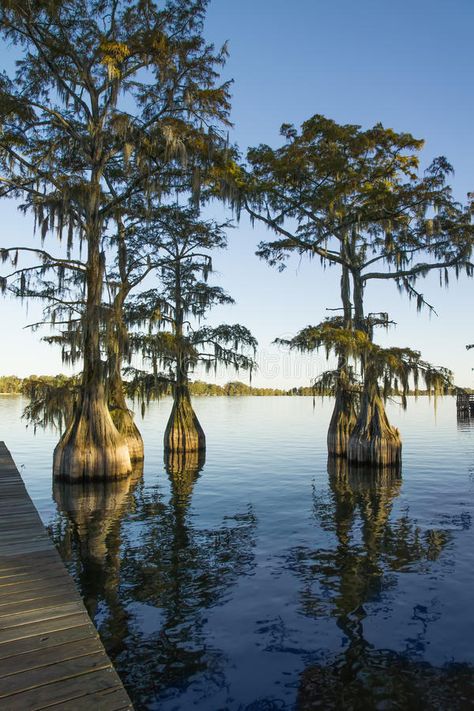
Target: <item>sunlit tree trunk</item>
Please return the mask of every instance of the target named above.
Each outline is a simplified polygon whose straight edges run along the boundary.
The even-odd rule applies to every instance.
[[[177,371],[177,381],[174,387],[174,401],[172,411],[166,429],[164,437],[164,443],[165,451],[178,452],[188,452],[205,450],[206,444],[205,434],[192,407],[187,378],[183,374],[179,365]]]
[[[124,437],[129,451],[129,455],[132,463],[143,460],[144,458],[144,445],[142,437],[139,430],[134,421],[133,415],[126,403],[120,365],[121,358],[117,357],[117,362],[112,365],[112,369],[109,375],[109,392],[108,403],[113,422],[120,434]]]
[[[358,418],[349,440],[348,449],[348,457],[350,462],[378,467],[392,466],[397,468],[401,463],[401,452],[402,446],[399,431],[391,425],[386,414],[384,402],[377,381],[377,376],[370,362],[363,362],[364,380],[363,390]],[[353,280],[354,314],[354,324],[356,329],[365,331],[372,338],[369,327],[365,318],[363,304],[363,285],[358,271],[352,271]]]
[[[350,461],[357,464],[372,465],[379,467],[398,467],[401,463],[401,457],[402,445],[399,431],[391,425],[386,414],[384,403],[377,383],[370,380],[366,374],[359,415],[349,441],[348,450],[348,457]]]
[[[184,350],[183,331],[184,317],[182,303],[180,262],[177,258],[175,272],[175,335],[178,352],[177,356],[176,375],[173,391],[174,401],[172,411],[165,430],[164,441],[165,452],[188,452],[204,450],[206,446],[205,434],[192,407],[188,384],[188,372],[187,355]]]
[[[101,252],[101,220],[99,214],[100,176],[98,171],[91,181],[88,211],[89,216],[87,233],[88,251],[86,282],[86,304],[83,319],[83,351],[84,363],[80,398],[73,419],[54,451],[54,476],[70,480],[115,479],[127,476],[131,473],[131,461],[126,441],[115,427],[108,409],[104,384],[104,375],[100,349],[100,328],[103,284],[104,280],[104,256]]]
[[[357,419],[357,415],[354,402],[354,394],[350,391],[348,381],[346,369],[346,364],[340,360],[339,363],[339,377],[335,397],[335,403],[327,434],[327,440],[328,454],[332,456],[346,456],[349,439],[354,428]]]
[[[327,444],[329,456],[346,456],[347,452],[348,441],[356,421],[355,396],[349,385],[348,363],[345,356],[340,355],[338,359],[338,379],[335,396],[335,403],[327,434]],[[341,280],[341,295],[344,311],[344,327],[349,329],[352,319],[352,309],[350,299],[350,288],[349,273],[347,267],[343,266]]]
[[[110,333],[107,338],[109,369],[108,403],[113,421],[119,433],[124,437],[128,447],[131,463],[144,460],[144,446],[142,437],[134,421],[133,414],[129,409],[126,402],[122,377],[122,367],[128,336],[123,313],[125,299],[130,290],[127,283],[126,272],[125,245],[123,234],[119,226],[119,267],[121,280],[118,292],[114,299],[112,307],[112,317],[110,327]]]

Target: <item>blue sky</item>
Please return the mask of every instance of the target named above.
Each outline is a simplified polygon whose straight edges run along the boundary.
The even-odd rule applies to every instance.
[[[344,123],[356,123],[367,127],[379,121],[395,130],[408,131],[427,142],[422,156],[425,166],[435,155],[445,155],[455,168],[452,184],[457,199],[464,202],[468,191],[474,189],[474,94],[472,90],[474,5],[473,0],[357,0],[298,0],[292,4],[282,0],[211,0],[206,26],[207,37],[219,45],[228,39],[230,55],[223,77],[233,79],[233,138],[242,149],[261,143],[278,144],[280,123],[300,123],[317,112]],[[282,275],[257,259],[254,254],[257,243],[268,235],[263,226],[251,227],[245,219],[230,233],[228,251],[214,257],[219,282],[236,298],[236,306],[218,309],[210,320],[244,323],[260,341],[260,372],[253,377],[256,384],[288,387],[305,383],[325,367],[322,355],[304,359],[284,353],[270,344],[275,337],[292,335],[300,328],[323,319],[326,307],[338,306],[338,273],[332,269],[324,272],[316,262],[294,261]],[[432,275],[421,284],[427,300],[435,306],[438,317],[422,313],[389,283],[371,285],[367,291],[368,310],[387,310],[398,325],[387,334],[377,334],[378,342],[419,348],[426,359],[454,370],[457,383],[474,386],[474,352],[464,349],[474,338],[471,313],[474,282],[462,278],[456,283],[453,277],[448,290],[440,289],[437,276]],[[26,316],[25,306],[7,299],[1,305],[4,337],[8,332],[8,347],[0,351],[0,374],[56,373],[62,370],[58,351],[39,342],[40,334],[25,332],[21,326],[34,319],[38,310],[32,307]],[[2,244],[30,239],[31,222],[17,214],[13,204],[2,204]],[[219,383],[233,377],[232,373],[218,373]]]

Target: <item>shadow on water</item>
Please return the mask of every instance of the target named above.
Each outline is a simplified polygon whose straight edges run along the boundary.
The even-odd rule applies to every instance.
[[[423,632],[415,641],[407,640],[406,652],[402,654],[386,649],[375,649],[364,637],[364,626],[368,604],[381,600],[385,591],[397,587],[397,574],[416,571],[436,560],[448,541],[447,533],[437,530],[430,530],[422,534],[406,513],[397,519],[391,520],[392,507],[401,487],[401,472],[386,470],[378,472],[350,467],[346,461],[330,459],[328,465],[330,498],[321,500],[314,494],[314,514],[324,529],[335,534],[336,547],[328,550],[296,550],[292,566],[303,582],[302,603],[305,614],[311,617],[326,615],[334,617],[337,625],[343,634],[343,652],[308,667],[301,676],[297,706],[300,711],[315,709],[344,709],[362,711],[370,709],[473,709],[474,687],[474,669],[466,665],[454,665],[438,668],[412,658],[423,648]]]
[[[194,527],[191,506],[194,488],[204,465],[203,455],[175,456],[164,461],[169,482],[170,496],[167,502],[162,486],[146,489],[141,484],[141,472],[125,482],[90,485],[78,491],[76,484],[55,483],[54,494],[60,513],[50,530],[63,557],[78,584],[88,609],[98,628],[103,642],[138,710],[159,708],[164,699],[178,698],[190,683],[198,684],[201,698],[225,687],[226,660],[218,649],[213,648],[206,636],[206,616],[211,608],[221,602],[240,576],[250,573],[254,566],[256,518],[251,507],[233,516],[225,516],[218,527],[206,529]]]

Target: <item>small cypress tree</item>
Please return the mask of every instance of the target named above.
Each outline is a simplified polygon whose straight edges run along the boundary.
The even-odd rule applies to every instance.
[[[212,327],[200,323],[212,306],[234,303],[232,299],[222,288],[208,284],[208,277],[212,271],[211,251],[226,246],[226,237],[222,227],[213,222],[200,219],[196,208],[170,206],[159,208],[144,229],[140,239],[158,246],[155,264],[160,268],[161,287],[139,294],[130,312],[130,322],[148,324],[148,332],[133,333],[130,337],[134,351],[138,352],[152,364],[152,379],[145,375],[145,382],[153,386],[164,378],[172,384],[174,404],[165,434],[165,451],[187,452],[205,449],[205,435],[191,404],[189,388],[189,374],[199,364],[203,364],[207,371],[220,364],[238,369],[252,370],[255,366],[253,358],[257,343],[247,328],[237,324]],[[142,379],[135,370],[135,390],[140,391]]]

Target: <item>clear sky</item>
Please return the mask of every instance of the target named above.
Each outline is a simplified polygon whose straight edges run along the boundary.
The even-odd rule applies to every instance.
[[[464,203],[467,192],[474,189],[474,93],[472,89],[474,6],[473,0],[298,0],[211,0],[206,26],[206,36],[218,45],[228,39],[230,55],[223,77],[234,79],[232,118],[235,126],[231,137],[242,149],[261,143],[280,144],[279,127],[283,122],[298,124],[318,112],[343,123],[357,123],[366,128],[378,122],[396,130],[408,131],[427,142],[422,156],[426,166],[435,155],[445,155],[456,169],[452,181],[456,198]],[[291,336],[303,326],[320,321],[327,314],[326,307],[338,306],[338,273],[331,269],[324,272],[316,262],[294,260],[282,275],[254,256],[257,243],[269,235],[263,226],[251,227],[245,219],[230,232],[228,251],[214,257],[219,283],[236,298],[236,306],[217,309],[210,321],[240,322],[248,326],[260,342],[260,368],[253,383],[283,388],[306,383],[324,368],[324,357],[304,358],[284,353],[270,344],[276,336]],[[421,313],[389,283],[371,285],[367,290],[368,310],[388,311],[398,325],[387,334],[377,334],[379,343],[409,346],[420,350],[427,360],[453,369],[457,383],[474,386],[474,351],[466,351],[465,344],[473,342],[472,305],[474,281],[451,279],[449,290],[440,289],[437,276],[431,275],[422,284],[425,297],[435,306],[438,316]],[[23,326],[34,319],[39,311],[6,298],[2,303],[2,347],[0,351],[0,374],[56,373],[63,370],[58,351],[39,341],[41,333],[24,331]],[[18,214],[13,203],[3,203],[0,244],[31,240],[31,220]],[[235,377],[230,373],[218,373],[218,383]]]

